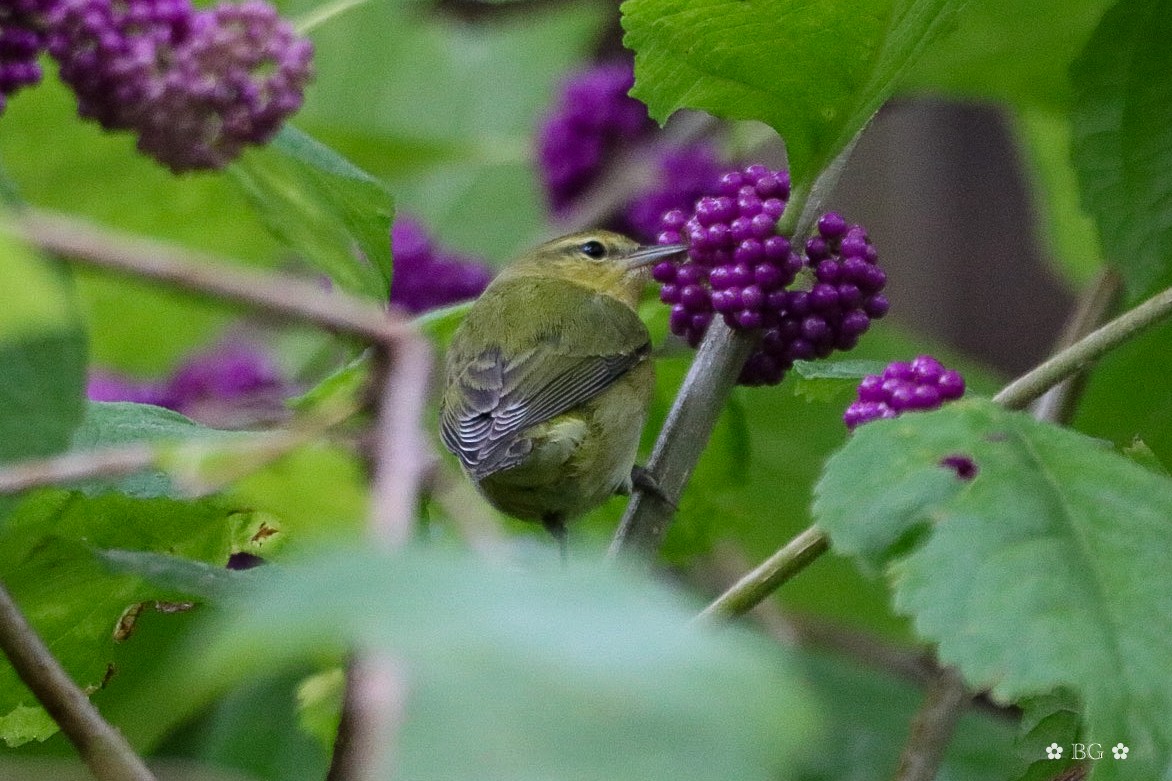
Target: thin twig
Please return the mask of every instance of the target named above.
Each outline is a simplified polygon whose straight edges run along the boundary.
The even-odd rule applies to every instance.
[[[1172,288],[1168,288],[1107,323],[1069,347],[1060,351],[1001,390],[992,400],[1009,409],[1022,409],[1058,383],[1073,375],[1106,353],[1172,314]]]
[[[776,552],[757,567],[745,575],[708,606],[694,620],[700,622],[739,616],[751,609],[828,549],[829,543],[827,536],[817,527],[809,527]]]
[[[59,456],[25,461],[0,467],[0,495],[12,494],[38,487],[58,485],[95,478],[111,478],[129,476],[150,468],[156,464],[158,456],[156,448],[146,444],[135,444],[91,451],[67,453]]]
[[[392,347],[383,347],[375,364],[384,363],[387,367],[377,411],[372,487],[370,524],[372,535],[389,549],[399,548],[409,540],[418,512],[420,483],[427,471],[429,446],[420,422],[424,419],[431,360],[430,345],[421,337],[400,340]]]
[[[0,582],[0,647],[21,679],[73,744],[93,775],[100,781],[154,781],[154,776],[122,735],[102,718],[83,690],[70,678],[22,614],[4,586]]]
[[[210,255],[196,252],[170,244],[100,228],[81,220],[41,211],[28,211],[10,221],[0,221],[0,228],[66,260],[168,285],[196,293],[248,304],[274,314],[312,323],[332,332],[353,334],[369,341],[379,343],[400,338],[414,330],[408,321],[367,300],[336,290],[325,290],[317,281],[291,275],[259,271]]]
[[[1099,272],[1095,279],[1083,292],[1056,345],[1056,349],[1063,349],[1077,342],[1103,323],[1108,313],[1115,306],[1123,287],[1121,275],[1112,268],[1107,267]],[[1081,394],[1086,377],[1084,371],[1062,381],[1049,389],[1033,404],[1031,411],[1038,419],[1060,422],[1068,421],[1074,412],[1074,405]]]
[[[421,485],[432,459],[425,434],[422,430],[431,364],[430,344],[415,332],[376,343],[372,370],[375,423],[370,457],[371,487],[369,534],[374,544],[387,550],[396,550],[409,543],[418,513]],[[404,718],[407,684],[403,670],[392,658],[359,653],[348,663],[342,713],[327,781],[373,781],[389,777],[393,764],[393,740]]]
[[[397,734],[404,720],[407,697],[406,678],[400,665],[388,657],[368,655],[353,659],[348,665],[343,707],[332,759],[325,781],[373,781],[390,778],[392,774],[390,737]]]
[[[959,675],[950,668],[941,668],[929,686],[921,706],[911,724],[908,739],[901,754],[894,781],[933,781],[936,777],[960,715],[971,700],[971,696]]]

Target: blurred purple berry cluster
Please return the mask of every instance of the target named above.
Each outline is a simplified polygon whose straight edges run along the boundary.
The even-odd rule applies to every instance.
[[[632,69],[628,63],[608,63],[574,74],[563,84],[553,109],[540,125],[537,140],[540,169],[550,206],[555,214],[563,212],[579,196],[595,182],[608,158],[622,145],[636,140],[654,128],[644,105],[627,94],[635,82]]]
[[[99,122],[106,130],[129,130],[138,133],[138,148],[176,172],[220,168],[235,159],[246,145],[266,143],[301,105],[305,88],[312,74],[312,43],[298,35],[266,0],[253,0],[196,10],[189,0],[0,0],[0,98],[41,77],[35,58],[45,46],[59,63],[61,79],[75,91],[80,116]]]
[[[242,405],[258,400],[272,403],[282,400],[292,389],[268,353],[258,345],[238,340],[228,340],[212,348],[194,354],[178,366],[170,376],[155,382],[135,381],[116,374],[99,370],[91,372],[87,389],[87,397],[93,401],[128,401],[165,407],[206,423],[221,423],[222,417],[210,421],[205,413],[212,408],[227,405]]]
[[[549,206],[555,216],[563,216],[598,179],[608,164],[626,147],[646,140],[651,169],[648,184],[604,222],[602,226],[627,234],[644,243],[652,243],[660,229],[660,215],[673,209],[690,209],[697,198],[713,191],[725,166],[713,145],[703,141],[685,144],[659,143],[658,131],[642,103],[627,94],[635,82],[631,63],[608,63],[587,68],[569,77],[560,89],[552,110],[542,119],[537,135],[539,170]]]
[[[657,150],[655,164],[656,173],[649,188],[643,191],[621,210],[617,220],[612,227],[644,243],[653,243],[661,228],[661,216],[672,210],[689,210],[698,198],[717,189],[721,175],[727,167],[721,162],[715,149],[705,142],[680,147],[672,146]]]
[[[41,80],[42,71],[37,59],[47,46],[47,37],[45,33],[45,17],[55,4],[57,0],[0,0],[0,115],[4,112],[8,97],[24,87],[35,85]]]
[[[479,259],[449,251],[437,246],[423,225],[411,217],[399,215],[393,224],[391,238],[394,269],[389,302],[411,313],[420,313],[439,307],[475,298],[486,288],[492,277],[492,270]]]
[[[700,196],[689,214],[675,209],[663,215],[659,244],[686,243],[689,251],[685,262],[665,261],[654,267],[652,277],[661,283],[660,299],[671,306],[670,330],[696,347],[716,313],[733,329],[762,331],[761,342],[744,367],[738,381],[746,385],[777,384],[795,361],[826,357],[834,350],[851,350],[874,318],[885,316],[889,304],[881,292],[887,277],[877,264],[879,257],[862,226],[848,225],[838,213],[828,212],[818,220],[818,231],[798,253],[787,236],[777,234],[777,223],[784,212],[790,189],[789,173],[752,165],[720,176],[713,195]],[[793,288],[800,273],[809,281],[808,287]]]
[[[960,373],[946,368],[932,356],[922,355],[909,362],[899,361],[889,364],[880,375],[867,375],[858,385],[857,398],[844,412],[844,423],[851,430],[862,424],[876,419],[896,417],[904,412],[936,409],[946,402],[961,398],[965,391],[965,382]]]

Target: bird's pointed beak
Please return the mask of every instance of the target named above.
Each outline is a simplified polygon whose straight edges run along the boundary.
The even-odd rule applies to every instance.
[[[634,270],[646,267],[662,259],[682,254],[687,251],[687,245],[681,244],[659,245],[642,247],[633,252],[624,259],[627,270]]]

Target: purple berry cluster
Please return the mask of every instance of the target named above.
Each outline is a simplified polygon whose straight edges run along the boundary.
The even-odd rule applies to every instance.
[[[651,186],[630,202],[622,211],[622,215],[613,228],[643,243],[653,243],[660,231],[662,215],[669,211],[690,209],[700,197],[717,189],[720,176],[725,169],[714,147],[704,142],[680,147],[667,147],[658,151]]]
[[[910,362],[898,361],[890,363],[880,375],[867,375],[858,385],[857,398],[844,412],[844,423],[851,430],[864,423],[881,418],[892,418],[908,411],[924,411],[938,408],[945,402],[961,398],[965,391],[965,382],[960,373],[946,368],[933,356],[921,355]]]
[[[818,231],[799,251],[786,236],[777,234],[777,223],[784,212],[790,189],[788,173],[754,165],[720,176],[715,193],[698,199],[690,215],[678,209],[663,214],[659,244],[687,243],[688,256],[685,262],[664,261],[653,268],[653,277],[661,283],[660,299],[671,306],[670,329],[696,347],[714,316],[719,314],[733,330],[761,330],[761,342],[740,373],[739,382],[746,385],[777,384],[795,361],[822,358],[834,351],[852,349],[873,320],[887,314],[888,302],[882,294],[887,275],[877,266],[878,256],[862,226],[848,224],[838,213],[828,212],[818,220]],[[799,288],[793,286],[800,272],[810,283]]]
[[[59,61],[61,77],[77,93],[80,115],[97,120],[105,129],[137,131],[139,148],[177,172],[221,168],[239,155],[245,145],[266,143],[276,133],[284,119],[300,107],[305,87],[311,76],[312,43],[298,36],[266,1],[252,0],[197,10],[186,0],[60,0],[48,17],[49,51]]]
[[[259,399],[280,400],[292,390],[269,354],[257,345],[237,340],[231,340],[192,355],[177,367],[171,375],[159,381],[136,381],[117,374],[99,370],[91,371],[86,396],[93,401],[128,401],[164,407],[201,420],[207,420],[202,412],[214,405],[246,404]]]
[[[544,119],[538,131],[538,161],[549,203],[555,213],[562,212],[595,181],[608,157],[622,144],[636,139],[655,127],[643,104],[627,95],[634,83],[633,69],[627,62],[600,65],[574,75],[563,85],[552,113]]]
[[[37,59],[48,43],[44,31],[44,19],[57,0],[0,0],[0,115],[4,112],[9,97],[22,88],[38,84],[42,76],[42,71]]]
[[[698,344],[715,312],[720,312],[733,328],[758,328],[765,324],[768,297],[792,283],[802,263],[786,238],[775,233],[778,220],[785,209],[790,186],[788,174],[752,164],[742,171],[731,171],[718,178],[717,195],[698,198],[690,216],[677,209],[663,214],[658,242],[664,244],[688,243],[688,259],[682,264],[667,260],[653,267],[653,278],[662,283],[660,299],[671,306],[671,330],[694,346]]]
[[[411,313],[420,313],[439,307],[475,298],[486,288],[492,277],[492,270],[478,259],[461,255],[438,247],[420,222],[406,216],[398,216],[392,228],[391,241],[394,266],[390,302]]]

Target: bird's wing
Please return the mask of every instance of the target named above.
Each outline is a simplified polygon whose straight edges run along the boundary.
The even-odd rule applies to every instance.
[[[650,354],[648,333],[636,314],[618,300],[591,293],[581,306],[567,307],[564,317],[541,323],[527,333],[513,333],[522,348],[506,358],[498,345],[454,342],[449,359],[449,372],[440,424],[442,441],[477,479],[518,464],[529,452],[532,443],[515,436],[529,427],[551,419],[593,398]],[[573,338],[573,344],[561,341],[568,330],[576,336],[588,334],[585,339]],[[617,334],[619,339],[600,338],[599,334]]]

